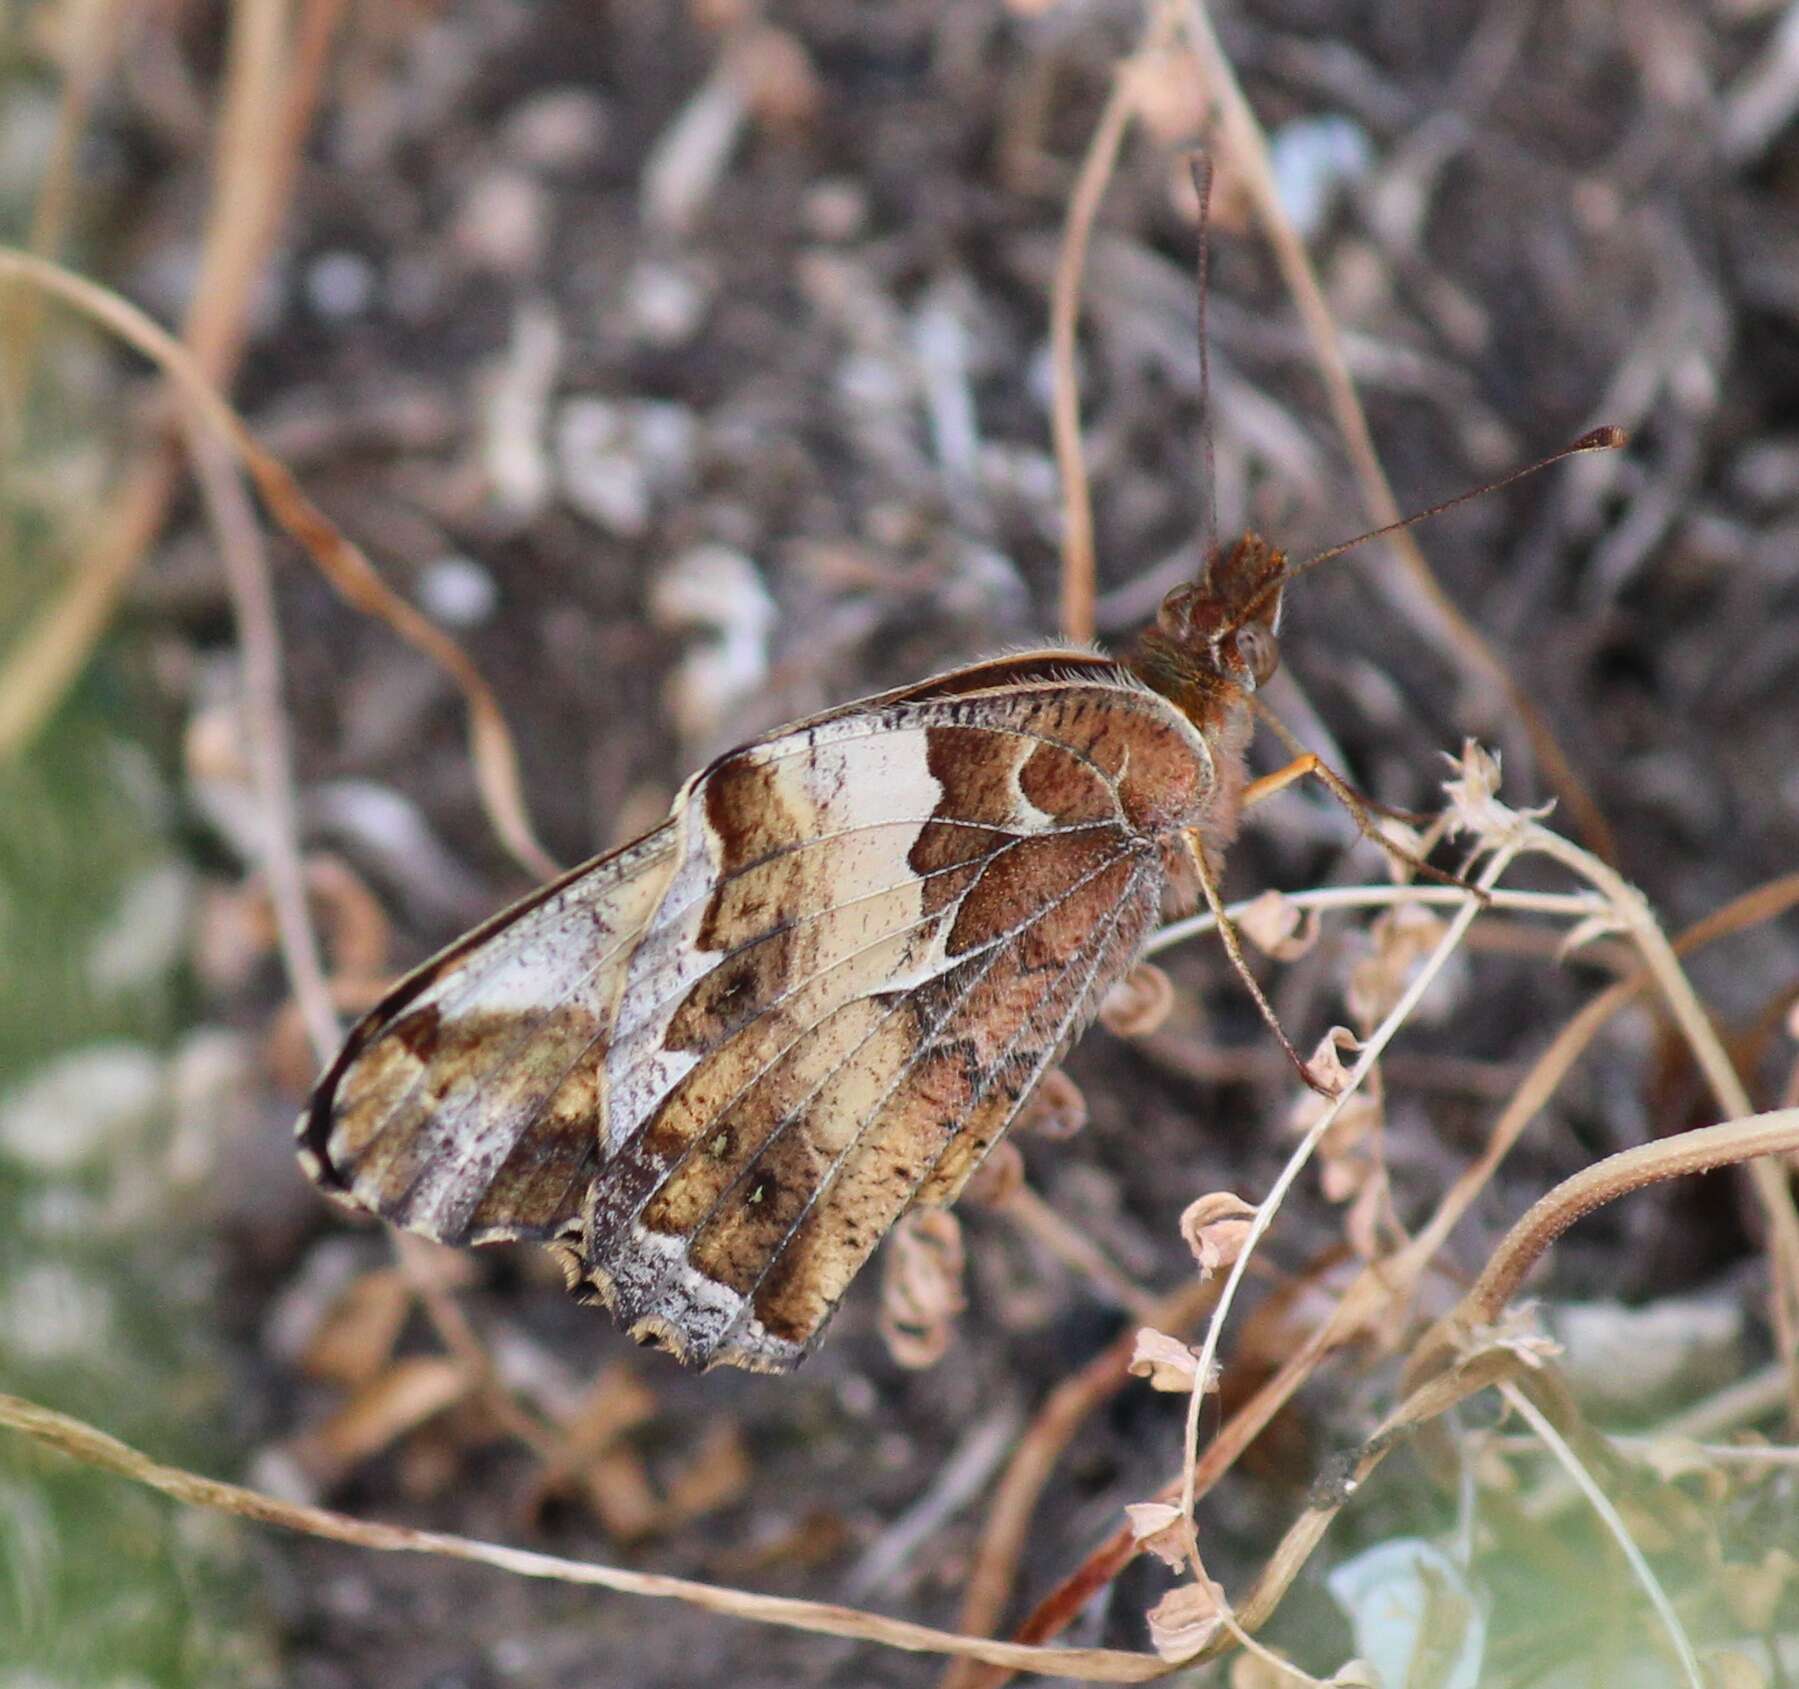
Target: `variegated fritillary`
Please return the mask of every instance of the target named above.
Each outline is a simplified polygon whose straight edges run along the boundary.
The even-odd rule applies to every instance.
[[[1213,868],[1238,824],[1252,691],[1273,672],[1286,563],[1281,553],[1246,535],[1197,584],[1173,592],[1127,662],[1077,648],[1049,648],[980,663],[783,728],[721,757],[686,783],[660,828],[534,892],[416,970],[359,1023],[298,1123],[303,1162],[319,1185],[398,1225],[448,1243],[539,1240],[561,1257],[576,1294],[605,1302],[632,1334],[660,1341],[688,1363],[788,1371],[813,1347],[848,1284],[893,1222],[913,1204],[948,1204],[1135,958],[1191,850]]]

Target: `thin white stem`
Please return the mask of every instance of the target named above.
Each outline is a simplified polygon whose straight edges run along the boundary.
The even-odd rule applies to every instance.
[[[1611,1502],[1570,1447],[1547,1418],[1514,1383],[1502,1382],[1498,1387],[1505,1400],[1557,1459],[1613,1536],[1663,1624],[1691,1689],[1705,1689],[1705,1680],[1693,1647],[1666,1595]]]
[[[1720,1465],[1799,1467],[1799,1446],[1781,1444],[1759,1445],[1690,1441],[1667,1434],[1612,1434],[1607,1439],[1615,1448],[1628,1453],[1648,1453],[1676,1444]],[[1496,1437],[1487,1445],[1498,1453],[1524,1454],[1545,1452],[1536,1437],[1517,1435]],[[1784,1376],[1775,1375],[1784,1398]]]
[[[1287,901],[1302,909],[1333,910],[1415,904],[1459,907],[1467,901],[1467,894],[1456,887],[1382,884],[1317,889],[1283,894]],[[1544,914],[1578,922],[1609,911],[1611,906],[1604,897],[1590,893],[1548,893],[1493,890],[1488,897],[1494,910]],[[1149,938],[1142,953],[1148,957],[1216,929],[1216,919],[1208,910],[1165,926]],[[1227,915],[1238,920],[1257,899],[1245,899],[1226,906]]]
[[[1339,1095],[1327,1106],[1287,1162],[1257,1211],[1245,1244],[1231,1268],[1207,1328],[1197,1367],[1197,1382],[1187,1413],[1183,1454],[1182,1513],[1187,1520],[1192,1520],[1195,1502],[1199,1423],[1206,1382],[1212,1375],[1224,1323],[1251,1258],[1289,1190],[1326,1133],[1371,1072],[1374,1065],[1460,943],[1484,906],[1478,898],[1443,887],[1460,906],[1438,943],[1415,974],[1397,1003],[1364,1043]],[[1521,847],[1509,839],[1496,850],[1477,883],[1482,891],[1490,892]]]
[[[253,509],[228,450],[196,420],[187,429],[195,474],[215,535],[239,627],[243,663],[244,717],[259,811],[260,869],[266,877],[279,947],[318,1062],[328,1062],[341,1036],[311,917],[299,840],[291,755],[283,700],[281,644],[265,544]]]

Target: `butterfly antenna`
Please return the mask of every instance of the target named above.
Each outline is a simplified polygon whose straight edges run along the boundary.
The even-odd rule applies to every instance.
[[[1573,455],[1620,449],[1628,443],[1628,436],[1622,428],[1605,426],[1593,430],[1548,456],[1512,471],[1495,480],[1423,509],[1400,520],[1383,525],[1325,550],[1285,572],[1281,579],[1282,586],[1319,565],[1369,541],[1394,533],[1514,483]]]
[[[1203,499],[1202,553],[1209,569],[1218,541],[1214,433],[1210,386],[1207,310],[1209,287],[1209,218],[1215,167],[1209,154],[1201,150],[1193,154],[1190,165],[1198,203],[1198,225],[1196,263],[1197,301],[1197,328],[1200,378],[1200,423]]]

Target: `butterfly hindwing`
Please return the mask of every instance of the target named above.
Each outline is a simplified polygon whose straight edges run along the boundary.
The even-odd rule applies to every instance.
[[[807,1352],[866,1255],[913,1201],[949,1201],[1134,956],[1157,915],[1180,835],[1215,796],[1211,753],[1185,718],[1115,665],[1084,652],[1046,652],[984,664],[802,723],[724,756],[687,784],[663,828],[509,912],[411,977],[364,1023],[322,1087],[306,1126],[325,1179],[386,1218],[456,1241],[524,1235],[553,1242],[579,1288],[607,1302],[632,1332],[658,1337],[687,1360],[785,1371]]]

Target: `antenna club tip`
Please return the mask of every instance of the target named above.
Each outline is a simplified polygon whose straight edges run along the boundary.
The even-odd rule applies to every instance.
[[[1621,449],[1629,444],[1629,434],[1619,426],[1607,425],[1595,429],[1582,436],[1568,449],[1572,452],[1584,452]]]

